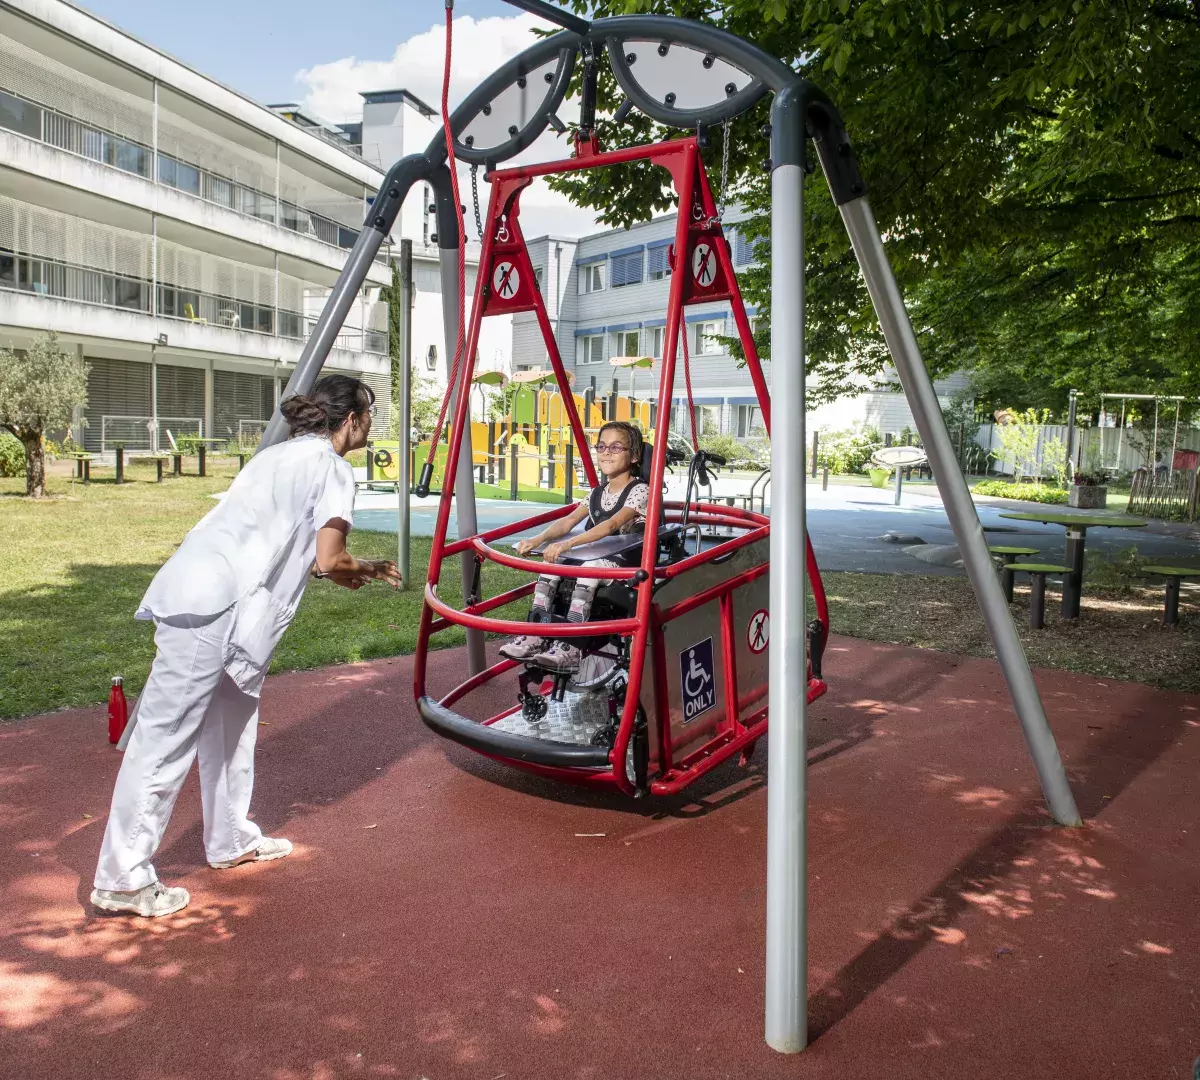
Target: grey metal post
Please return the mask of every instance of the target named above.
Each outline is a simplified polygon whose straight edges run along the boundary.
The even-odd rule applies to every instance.
[[[811,474],[814,479],[817,476],[818,470],[819,433],[820,432],[815,429],[812,435],[812,453]]]
[[[894,505],[900,505],[902,493],[903,475],[903,470],[901,466],[897,464],[896,469],[894,496]]]
[[[412,259],[412,240],[402,238],[400,248],[401,308],[402,320],[399,362],[399,401],[393,406],[400,411],[397,482],[398,504],[398,565],[406,590],[409,586],[411,523],[410,519],[412,479],[410,469],[411,455],[411,387],[413,288]]]
[[[1075,430],[1077,410],[1077,390],[1072,389],[1069,391],[1068,428],[1066,442],[1066,469],[1068,480],[1072,479],[1075,440],[1076,434]]]
[[[960,551],[1012,697],[1051,815],[1060,825],[1078,825],[1082,823],[1041,700],[994,569],[980,522],[963,476],[954,464],[953,449],[935,394],[867,199],[862,196],[839,207],[882,329],[919,430]],[[785,365],[774,366],[776,380]]]
[[[469,416],[463,431],[454,434],[460,441],[460,452],[454,483],[458,537],[470,536],[478,532],[475,495],[473,457]],[[442,246],[439,251],[442,307],[446,350],[447,382],[450,383],[459,326],[459,295],[457,262],[458,248]],[[481,630],[467,629],[468,674],[475,675],[485,668],[484,634]],[[472,588],[474,577],[474,555],[465,551],[461,556],[464,606]],[[453,415],[457,405],[458,387],[453,387],[449,414]],[[469,366],[472,358],[464,355],[459,363]]]
[[[768,751],[769,755],[765,1007],[765,1040],[773,1049],[787,1054],[802,1051],[807,1041],[806,799],[806,702],[805,429],[803,226],[804,119],[800,103],[789,87],[776,96],[772,109],[772,313],[772,472],[773,479],[769,603],[770,614]]]
[[[357,299],[372,263],[384,240],[384,234],[372,227],[363,227],[307,342],[295,369],[288,381],[282,399],[311,391],[325,361],[341,330],[350,309]],[[287,438],[287,426],[278,407],[264,432],[258,448],[262,450]]]

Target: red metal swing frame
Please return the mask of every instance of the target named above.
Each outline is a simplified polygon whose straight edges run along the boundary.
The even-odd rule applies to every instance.
[[[519,224],[519,195],[537,177],[643,160],[669,170],[681,207],[669,259],[672,267],[645,531],[648,538],[657,537],[661,525],[682,521],[684,503],[664,500],[662,493],[678,346],[686,306],[720,300],[729,301],[767,432],[771,425],[770,397],[695,136],[604,152],[584,142],[575,158],[489,172],[491,191],[466,347],[458,373],[456,401],[416,649],[414,691],[418,701],[426,695],[425,677],[431,636],[454,626],[508,635],[526,634],[529,623],[488,617],[489,612],[531,594],[546,564],[498,551],[491,543],[571,514],[577,503],[447,544],[446,536],[461,446],[459,435],[469,422],[469,393],[482,319],[486,316],[534,311],[589,484],[599,482],[583,428]],[[653,795],[673,795],[737,752],[747,757],[767,728],[766,683],[738,692],[732,598],[737,589],[769,572],[768,560],[668,607],[655,603],[653,586],[768,537],[770,520],[762,514],[698,500],[692,502],[688,522],[743,530],[738,536],[672,564],[657,565],[658,543],[645,542],[639,568],[600,568],[555,564],[555,575],[572,578],[597,577],[626,582],[637,590],[636,614],[631,618],[555,624],[555,636],[632,635],[624,708],[606,769],[541,764],[489,755],[547,778],[635,793],[624,766],[639,706],[647,648],[654,666],[655,708],[647,722],[658,725],[659,771],[648,787]],[[672,757],[667,700],[667,664],[662,635],[663,625],[714,600],[719,602],[725,694],[724,719],[709,740],[676,761]],[[458,610],[441,601],[436,591],[445,557],[466,553],[532,574],[530,583]],[[506,659],[476,674],[438,700],[447,709],[478,688],[520,665]],[[806,535],[806,563],[824,643],[829,625],[827,601],[812,547]],[[811,656],[807,696],[810,703],[826,691],[824,680],[812,674]],[[714,273],[692,273],[694,257],[705,263],[715,257]],[[481,723],[491,725],[516,711],[517,705]]]

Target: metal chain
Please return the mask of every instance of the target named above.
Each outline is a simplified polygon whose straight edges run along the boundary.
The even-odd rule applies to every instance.
[[[723,143],[721,177],[721,191],[717,211],[718,220],[723,221],[726,205],[728,185],[729,150],[731,121],[727,118],[723,124]]]
[[[474,164],[470,168],[475,220],[479,242],[483,243],[483,233],[477,179],[478,166]]]

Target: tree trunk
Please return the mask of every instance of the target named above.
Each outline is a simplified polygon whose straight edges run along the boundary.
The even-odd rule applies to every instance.
[[[45,464],[43,443],[41,432],[32,435],[24,434],[20,437],[26,453],[26,468],[27,496],[34,498],[39,498],[45,495]]]

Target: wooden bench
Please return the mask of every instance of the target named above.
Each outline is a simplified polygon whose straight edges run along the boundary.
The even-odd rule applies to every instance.
[[[1007,602],[1011,604],[1013,600],[1014,576],[1013,567],[1022,555],[1036,555],[1040,550],[1026,547],[998,545],[989,547],[989,552],[1002,558],[1001,577],[1002,585]]]
[[[1182,581],[1191,577],[1200,577],[1200,568],[1195,568],[1154,565],[1142,568],[1142,574],[1165,577],[1164,611],[1161,625],[1167,626],[1177,624],[1179,620],[1179,607],[1180,589]]]
[[[1047,574],[1070,574],[1070,567],[1053,564],[1025,562],[1015,562],[1010,564],[1013,572],[1029,573],[1030,577],[1030,593],[1029,624],[1032,629],[1044,629],[1045,591]]]

